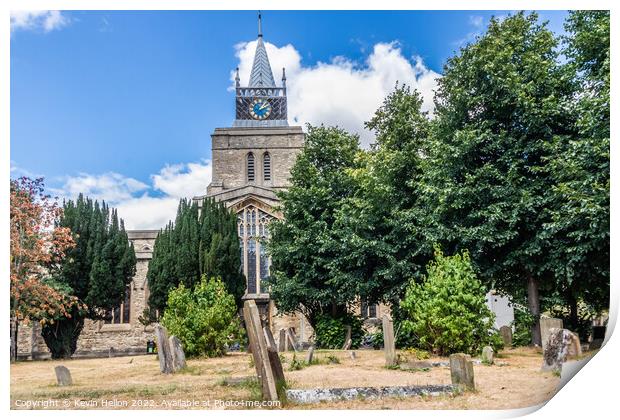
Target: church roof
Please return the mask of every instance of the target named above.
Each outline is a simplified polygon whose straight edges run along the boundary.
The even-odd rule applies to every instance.
[[[272,71],[265,46],[263,41],[261,19],[261,15],[259,11],[258,20],[258,38],[250,80],[249,87],[276,87]]]

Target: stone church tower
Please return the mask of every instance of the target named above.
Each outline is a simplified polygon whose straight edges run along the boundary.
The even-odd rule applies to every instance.
[[[242,86],[237,68],[235,93],[235,120],[230,128],[216,128],[212,136],[212,160],[213,164],[212,181],[208,187],[205,195],[193,198],[199,202],[207,196],[223,203],[237,214],[242,270],[248,282],[244,298],[256,300],[264,315],[271,320],[274,313],[264,281],[269,275],[270,259],[265,250],[265,242],[268,237],[270,220],[282,217],[274,208],[278,203],[277,192],[289,186],[290,171],[297,156],[303,148],[304,134],[300,126],[289,126],[287,116],[287,95],[285,69],[282,69],[282,81],[280,86],[276,85],[263,39],[260,14],[259,13],[257,45],[249,81],[246,86]]]

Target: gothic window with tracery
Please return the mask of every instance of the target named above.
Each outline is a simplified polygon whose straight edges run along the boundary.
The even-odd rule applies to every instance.
[[[240,241],[241,257],[241,269],[247,280],[247,294],[268,293],[267,288],[263,281],[269,276],[270,259],[266,251],[266,241],[269,235],[269,231],[268,224],[274,217],[254,206],[249,206],[237,213],[238,233]]]

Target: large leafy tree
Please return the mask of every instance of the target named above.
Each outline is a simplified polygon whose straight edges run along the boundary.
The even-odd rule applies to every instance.
[[[238,307],[241,307],[241,299],[245,289],[245,279],[240,270],[240,256],[236,217],[222,203],[206,198],[199,207],[197,202],[185,199],[180,200],[175,222],[167,225],[160,233],[155,242],[153,254],[147,275],[150,293],[149,308],[163,312],[167,304],[169,291],[181,284],[190,289],[200,281],[201,275],[220,278],[230,294],[234,296]]]
[[[43,325],[54,323],[57,319],[68,316],[70,311],[81,306],[71,289],[55,283],[50,279],[49,271],[54,271],[67,252],[74,244],[71,232],[67,227],[54,226],[62,214],[62,210],[44,191],[43,179],[31,179],[23,177],[10,181],[10,302],[11,324],[11,357],[15,360],[17,353],[17,342],[18,326],[20,322],[38,321]]]
[[[75,246],[67,251],[65,257],[50,273],[54,282],[72,292],[86,307],[75,307],[67,314],[52,324],[46,324],[42,330],[42,335],[51,353],[53,358],[68,358],[76,351],[78,337],[82,330],[86,318],[95,319],[105,319],[107,312],[113,309],[123,301],[126,289],[135,273],[136,258],[133,247],[130,243],[124,228],[123,221],[119,220],[116,210],[80,195],[76,201],[68,200],[63,207],[63,212],[57,224],[59,228],[70,229]]]
[[[539,318],[540,308],[540,291],[553,290],[555,274],[545,263],[552,244],[541,233],[545,228],[552,181],[546,159],[549,155],[548,146],[555,138],[573,135],[573,122],[565,105],[573,89],[564,69],[558,64],[557,40],[535,14],[518,13],[503,20],[492,19],[487,32],[448,61],[436,95],[436,116],[425,165],[425,204],[432,222],[429,226],[430,239],[442,243],[449,253],[467,248],[483,280],[514,295],[521,295],[523,290],[527,290],[528,305],[536,320],[532,327],[533,342],[540,344]]]
[[[568,34],[565,38],[564,54],[569,58],[564,67],[574,83],[574,92],[568,107],[575,117],[576,134],[570,137],[557,137],[549,146],[549,156],[547,162],[552,179],[552,185],[548,210],[549,221],[542,234],[553,243],[548,259],[549,269],[556,273],[558,295],[569,303],[571,328],[578,328],[578,299],[583,301],[598,311],[609,304],[610,188],[610,11],[576,11],[570,13],[565,26]]]
[[[309,126],[304,147],[291,171],[291,187],[280,195],[284,219],[272,222],[271,227],[272,235],[268,245],[272,260],[270,284],[271,294],[279,310],[286,312],[301,311],[314,327],[321,316],[342,317],[348,315],[348,306],[358,298],[365,279],[360,274],[365,268],[350,262],[362,254],[355,254],[355,240],[351,237],[349,229],[351,215],[344,211],[344,206],[354,195],[358,187],[352,172],[360,168],[361,163],[356,157],[358,153],[358,137],[338,128]]]

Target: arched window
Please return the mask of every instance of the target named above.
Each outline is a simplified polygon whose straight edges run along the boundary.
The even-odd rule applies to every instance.
[[[249,152],[247,156],[247,179],[250,183],[251,182],[255,180],[255,164],[254,157],[253,153]]]
[[[254,206],[249,206],[237,213],[238,232],[240,241],[241,265],[241,269],[247,280],[247,293],[251,294],[264,293],[268,292],[265,280],[269,277],[270,261],[265,245],[269,235],[269,223],[273,218],[272,216]]]
[[[268,152],[265,152],[263,156],[263,180],[266,181],[271,181],[271,163],[270,156]]]

